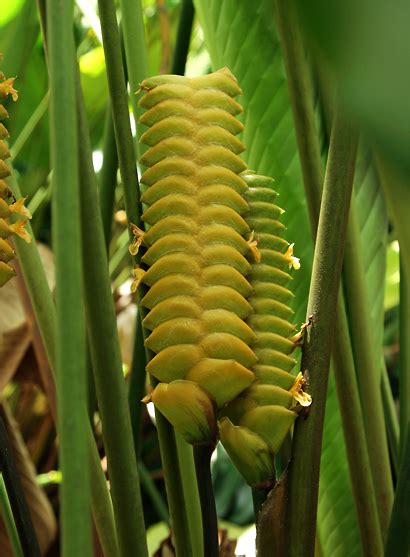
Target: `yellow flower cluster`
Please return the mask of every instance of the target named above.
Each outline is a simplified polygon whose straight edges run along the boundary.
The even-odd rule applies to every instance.
[[[20,219],[10,223],[9,219],[15,215],[23,216],[25,220],[32,217],[24,205],[24,197],[16,201],[5,180],[10,174],[9,168],[5,161],[10,155],[8,147],[5,141],[9,136],[8,132],[1,120],[8,118],[8,113],[4,106],[0,103],[0,286],[2,286],[11,278],[15,275],[15,270],[10,264],[11,260],[15,257],[15,253],[7,238],[16,235],[28,242],[32,239],[24,228],[27,221]],[[0,99],[5,99],[10,95],[15,102],[18,98],[17,91],[13,88],[14,78],[5,79],[4,73],[0,72]]]

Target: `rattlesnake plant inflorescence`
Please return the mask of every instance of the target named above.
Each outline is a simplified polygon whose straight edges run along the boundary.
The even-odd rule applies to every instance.
[[[148,249],[141,259],[147,270],[137,267],[135,287],[141,281],[150,288],[141,303],[149,310],[143,325],[151,331],[145,345],[156,354],[146,368],[160,382],[148,397],[188,441],[195,444],[215,442],[217,435],[217,419],[221,416],[222,439],[248,481],[255,483],[246,471],[248,456],[243,467],[237,454],[247,447],[234,447],[236,439],[257,438],[268,460],[295,420],[296,399],[302,399],[300,378],[296,380],[288,373],[295,362],[288,354],[295,344],[287,338],[294,328],[287,322],[291,313],[286,304],[291,294],[283,287],[289,277],[281,268],[295,261],[291,247],[276,235],[280,226],[276,220],[281,210],[271,203],[276,194],[265,185],[273,181],[250,173],[238,155],[245,149],[236,135],[242,131],[242,124],[235,118],[243,109],[234,99],[241,91],[234,77],[227,68],[206,76],[191,79],[179,76],[161,76],[145,80],[140,86],[144,94],[139,104],[147,110],[140,119],[149,128],[140,139],[150,147],[140,160],[148,168],[140,179],[145,188],[141,201],[147,206],[142,217],[149,230],[144,233],[133,226],[136,239],[130,250],[135,253],[142,241]],[[249,415],[253,401],[261,399],[263,419],[269,414],[282,433],[275,433],[275,442],[268,442],[264,431],[260,431],[258,415]],[[255,481],[262,481],[259,473]]]
[[[4,160],[11,156],[7,146],[4,140],[9,136],[8,131],[1,122],[0,123],[0,286],[2,286],[11,278],[16,275],[14,269],[9,263],[15,256],[14,250],[7,240],[11,235],[16,235],[28,242],[32,240],[24,228],[27,220],[20,220],[10,223],[8,219],[14,214],[18,214],[26,218],[31,218],[29,211],[24,206],[24,199],[15,200],[5,180],[10,175],[10,171]],[[5,79],[4,73],[0,72],[0,99],[6,99],[10,94],[15,102],[17,99],[17,92],[13,87],[14,78]],[[5,119],[9,116],[4,106],[0,102],[0,121]]]

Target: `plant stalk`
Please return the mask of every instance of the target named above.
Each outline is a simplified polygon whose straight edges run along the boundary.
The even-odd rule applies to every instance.
[[[314,554],[319,476],[324,414],[330,359],[343,257],[349,208],[353,183],[357,144],[352,126],[347,123],[340,110],[335,116],[331,138],[321,206],[309,297],[307,316],[312,319],[305,338],[302,355],[301,369],[309,374],[309,381],[313,402],[308,413],[297,420],[295,427],[289,476],[289,504],[287,510],[288,540],[290,557],[307,557]]]
[[[100,186],[100,195],[99,195],[101,210],[103,228],[106,246],[108,251],[111,238],[111,234],[113,219],[115,200],[115,193],[117,182],[118,159],[117,154],[114,130],[112,116],[112,109],[109,102],[106,111],[103,141],[103,162],[99,178]]]
[[[109,277],[107,256],[100,209],[98,202],[98,186],[92,165],[91,148],[79,77],[77,83],[77,103],[80,145],[79,152],[81,183],[81,204],[84,280],[86,296],[85,301],[86,314],[97,399],[103,427],[103,434],[108,466],[120,554],[124,556],[134,553],[142,556],[148,554],[137,464],[134,450],[130,417],[128,409],[125,383],[122,370],[122,361],[116,323],[116,316]]]
[[[202,513],[203,533],[203,540],[204,554],[207,557],[219,557],[218,524],[210,466],[210,461],[214,447],[213,445],[199,445],[194,447],[194,457],[197,477],[198,487]]]
[[[74,71],[76,61],[73,36],[73,2],[69,0],[54,1],[47,0],[47,27],[50,82],[50,139],[53,170],[53,243],[56,267],[57,349],[57,388],[59,403],[60,465],[63,473],[63,482],[61,487],[62,553],[64,557],[92,555],[91,521],[89,511],[90,485],[87,461],[88,452],[86,435],[82,418],[86,403],[85,333],[83,289],[82,284],[78,164],[78,142],[76,122],[76,104]]]
[[[372,478],[369,472],[371,468],[367,448],[365,430],[362,416],[353,355],[351,341],[349,336],[347,319],[343,296],[341,293],[339,297],[336,325],[336,340],[333,350],[333,361],[335,381],[339,399],[348,411],[341,412],[346,450],[349,465],[353,491],[362,543],[363,555],[367,557],[381,557],[383,553],[383,545],[380,528],[378,526],[378,512]]]
[[[405,269],[401,261],[400,268],[400,396],[400,454],[402,459],[404,452],[404,447],[408,432],[406,431],[409,426],[410,420],[410,286],[409,275]]]
[[[193,2],[192,0],[183,0],[178,26],[177,37],[171,73],[180,75],[184,75],[185,71],[191,36],[193,23],[195,12]]]

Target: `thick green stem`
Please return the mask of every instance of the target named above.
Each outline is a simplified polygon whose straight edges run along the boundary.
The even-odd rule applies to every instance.
[[[79,191],[78,168],[78,143],[76,122],[76,107],[74,71],[76,62],[73,35],[73,0],[62,0],[58,2],[47,0],[47,13],[48,47],[50,82],[50,138],[53,169],[53,244],[56,268],[57,348],[57,387],[59,403],[60,464],[63,475],[61,493],[62,553],[64,557],[92,555],[91,526],[89,511],[90,488],[87,462],[88,452],[85,429],[82,420],[86,402],[85,356],[85,328],[81,257]]]
[[[144,346],[144,340],[141,320],[139,315],[137,315],[136,323],[136,327],[134,335],[134,345],[130,375],[128,398],[129,409],[131,418],[135,453],[138,459],[140,451],[140,442],[142,409],[143,405],[142,400],[145,394],[146,373],[145,369],[146,365],[146,356]]]
[[[208,557],[219,557],[218,524],[212,481],[210,466],[210,461],[213,450],[213,445],[194,446],[194,455],[197,478],[199,492],[202,512],[203,534],[203,540],[204,554]]]
[[[289,555],[293,557],[307,557],[314,554],[319,476],[324,414],[332,342],[336,317],[337,299],[341,273],[349,207],[353,182],[357,145],[352,127],[346,123],[345,116],[338,112],[335,118],[331,138],[317,236],[307,314],[311,321],[304,341],[301,367],[309,376],[310,386],[313,402],[306,416],[300,416],[295,426],[289,482],[289,503],[287,512]]]
[[[187,514],[187,509],[177,449],[174,429],[162,414],[156,408],[155,413],[158,436],[160,447],[162,464],[164,472],[165,483],[176,547],[176,554],[180,557],[196,557],[192,549],[191,539],[189,535],[189,522]]]
[[[172,73],[175,74],[184,75],[189,48],[195,11],[192,0],[183,0],[178,27],[177,38],[173,60],[172,67]]]
[[[195,557],[204,557],[204,552],[202,530],[202,520],[201,507],[198,489],[193,451],[193,447],[184,440],[177,432],[175,435],[184,493],[184,497],[186,504],[188,521],[192,548],[192,552]]]
[[[109,277],[107,257],[100,210],[98,203],[98,191],[96,179],[92,165],[91,150],[79,76],[77,81],[78,109],[78,119],[80,143],[79,148],[81,184],[81,205],[84,279],[86,296],[85,305],[96,392],[101,419],[110,480],[120,553],[124,556],[131,554],[147,555],[147,548],[138,472],[133,443],[131,423],[127,402],[126,387],[122,371],[122,361],[116,323],[116,316]]]
[[[18,472],[15,465],[12,447],[9,440],[4,418],[4,411],[1,407],[0,412],[0,471],[4,480],[10,505],[13,513],[14,521],[23,553],[25,557],[40,557],[40,549],[23,489],[21,483]]]
[[[369,473],[371,469],[367,448],[365,432],[358,391],[356,374],[343,296],[339,295],[336,325],[336,335],[337,341],[334,345],[333,354],[333,362],[335,373],[335,379],[339,400],[343,401],[347,411],[341,412],[347,456],[349,463],[353,491],[362,543],[363,555],[370,557],[381,557],[383,553],[383,546],[381,534],[378,524],[378,512],[372,479]]]

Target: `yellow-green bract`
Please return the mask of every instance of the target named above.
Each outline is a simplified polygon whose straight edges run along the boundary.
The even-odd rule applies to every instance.
[[[285,285],[289,278],[286,269],[294,259],[287,243],[280,237],[284,228],[276,221],[282,211],[273,202],[275,195],[269,185],[272,180],[251,173],[238,155],[245,149],[237,137],[243,126],[236,118],[242,107],[232,98],[242,93],[235,79],[227,68],[209,75],[191,79],[179,76],[161,76],[148,79],[141,84],[142,96],[139,104],[146,109],[140,121],[149,127],[140,140],[149,146],[140,161],[148,169],[142,174],[145,233],[133,227],[136,238],[132,252],[143,242],[147,249],[142,258],[143,268],[135,270],[137,282],[143,281],[149,288],[141,303],[149,310],[143,325],[151,331],[145,345],[156,354],[146,368],[160,382],[148,397],[188,441],[195,444],[214,442],[218,435],[218,417],[222,440],[241,471],[250,483],[255,483],[246,471],[248,457],[244,454],[245,465],[241,465],[233,435],[246,439],[257,438],[261,474],[270,478],[272,453],[289,429],[296,416],[292,409],[296,406],[294,379],[289,373],[294,362],[290,354],[295,344],[287,338],[294,331],[288,320],[291,314],[287,304],[290,294]],[[255,410],[261,404],[262,413],[271,412],[278,427],[274,442],[268,442],[259,427],[259,414],[250,408],[255,400]],[[273,386],[279,396],[273,399]]]

